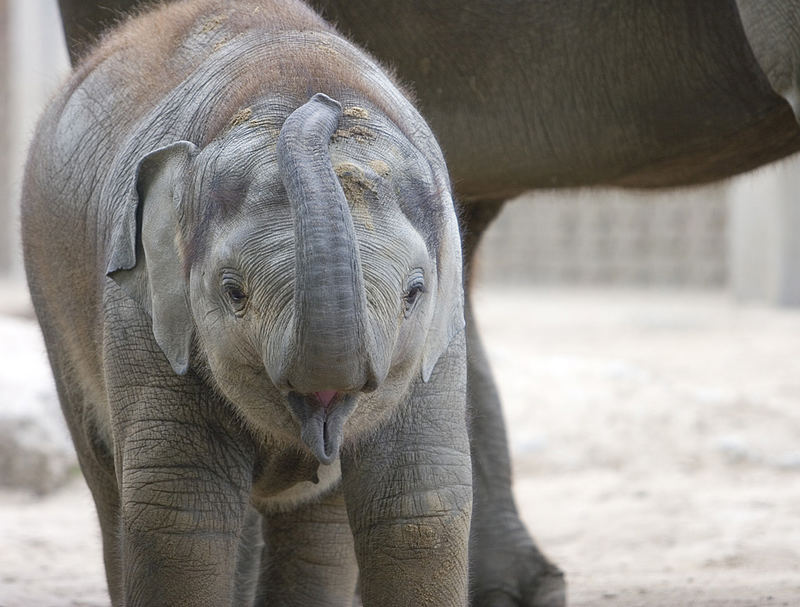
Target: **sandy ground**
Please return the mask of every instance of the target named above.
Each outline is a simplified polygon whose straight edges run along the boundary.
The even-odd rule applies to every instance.
[[[566,570],[572,606],[701,606],[800,605],[800,312],[733,306],[723,294],[604,291],[511,291],[482,288],[476,300],[488,350],[502,388],[515,463],[515,490],[523,517],[545,551]],[[21,492],[0,492],[0,603],[3,607],[106,605],[97,526],[90,499],[79,478],[48,497],[38,499]],[[1,356],[14,356],[10,349],[0,344]]]

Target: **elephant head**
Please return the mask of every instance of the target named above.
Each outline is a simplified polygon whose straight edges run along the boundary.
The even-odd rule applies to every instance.
[[[406,132],[376,107],[361,100],[346,107],[322,93],[298,107],[287,108],[285,100],[268,99],[248,108],[225,132],[201,148],[182,140],[147,154],[141,160],[126,212],[137,227],[115,243],[108,274],[151,315],[154,340],[176,374],[197,373],[224,395],[256,431],[283,444],[296,444],[299,438],[323,464],[336,460],[342,441],[384,420],[405,396],[412,381],[427,381],[451,337],[463,327],[460,243],[444,165],[420,151]]]

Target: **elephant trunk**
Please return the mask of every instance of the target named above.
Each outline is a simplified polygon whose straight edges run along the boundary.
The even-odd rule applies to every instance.
[[[295,271],[293,320],[285,339],[280,383],[293,392],[307,395],[316,394],[322,405],[327,405],[331,394],[373,389],[377,383],[371,352],[374,348],[369,330],[365,288],[353,221],[345,195],[333,169],[329,153],[330,138],[338,125],[343,110],[338,102],[322,94],[317,94],[288,117],[280,132],[277,150],[280,174],[292,209],[295,234]]]

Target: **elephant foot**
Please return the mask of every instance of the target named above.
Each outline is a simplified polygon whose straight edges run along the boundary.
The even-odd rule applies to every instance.
[[[471,579],[471,607],[564,607],[566,603],[566,585],[563,573],[540,552],[515,514],[509,514],[504,524],[495,519],[488,525],[479,525],[474,534],[470,551],[472,564]]]

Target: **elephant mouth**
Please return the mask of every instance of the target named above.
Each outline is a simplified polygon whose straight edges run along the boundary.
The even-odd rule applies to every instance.
[[[295,392],[290,392],[288,396],[289,410],[301,426],[301,439],[322,465],[329,465],[337,459],[341,447],[344,423],[356,407],[357,395],[330,391],[323,391],[310,394],[302,394]]]

